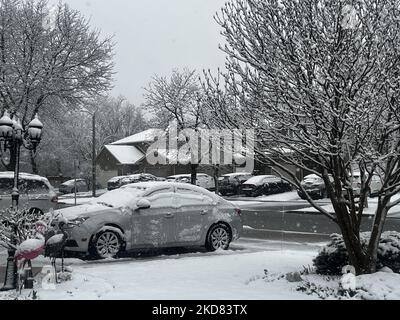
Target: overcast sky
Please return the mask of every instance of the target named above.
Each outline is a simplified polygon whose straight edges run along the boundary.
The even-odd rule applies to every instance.
[[[115,87],[111,93],[116,96],[121,94],[137,105],[143,102],[143,87],[147,86],[154,74],[163,75],[170,75],[172,68],[182,68],[186,66],[192,69],[196,69],[200,72],[205,68],[217,69],[224,66],[224,55],[218,48],[218,44],[223,41],[218,24],[214,21],[213,16],[224,4],[226,0],[85,0],[63,0],[73,8],[82,12],[85,17],[89,18],[93,27],[99,28],[103,35],[114,35],[116,44],[115,53]],[[57,3],[57,0],[50,0],[50,3]]]

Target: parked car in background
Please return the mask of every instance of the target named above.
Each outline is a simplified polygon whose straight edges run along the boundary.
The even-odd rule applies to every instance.
[[[215,189],[215,183],[214,178],[207,174],[203,173],[197,173],[196,178],[196,185],[204,188],[210,191],[214,191]],[[166,179],[168,182],[191,183],[191,174],[178,174],[180,175],[175,175],[167,177]]]
[[[75,193],[75,179],[71,179],[73,180],[69,180],[63,183],[59,186],[59,193],[62,194],[66,194]],[[76,192],[85,192],[89,190],[89,187],[85,179],[76,179]]]
[[[370,185],[369,188],[369,195],[372,196],[377,196],[382,187],[382,182],[380,177],[376,174],[374,174],[371,179]],[[352,184],[353,190],[355,195],[358,196],[360,195],[361,181],[361,173],[356,171],[352,173],[353,180]]]
[[[320,199],[327,198],[327,193],[324,181],[321,177],[315,174],[312,174],[305,176],[301,182],[302,186],[309,195],[311,199]],[[306,200],[306,196],[302,190],[298,188],[297,192],[300,198]]]
[[[249,173],[242,172],[239,172],[235,173],[231,173],[223,175],[222,176],[218,178],[218,189],[219,193],[223,196],[230,195],[237,195],[241,193],[241,190],[242,184],[252,177],[253,177],[253,175]]]
[[[26,208],[27,212],[40,214],[48,212],[52,208],[56,208],[57,204],[57,195],[54,189],[49,182],[47,178],[37,175],[25,173],[20,173],[18,180],[19,180],[18,187],[20,196],[19,197],[19,208]],[[14,172],[0,172],[0,209],[10,208],[12,205],[11,193],[14,185]]]
[[[132,183],[151,181],[162,181],[166,179],[164,178],[157,177],[151,174],[145,173],[138,173],[140,174],[135,174],[122,176],[118,176],[110,179],[107,183],[107,189],[109,190],[113,190],[119,188],[124,185]]]
[[[321,177],[315,174],[306,175],[301,182],[301,184],[308,194],[310,195],[311,199],[323,199],[328,197],[324,181]],[[378,175],[373,175],[371,180],[369,194],[373,196],[377,195],[382,186],[381,180]],[[361,180],[361,176],[360,172],[355,171],[357,172],[353,172],[353,176],[352,186],[355,197],[360,194]],[[298,194],[301,199],[306,199],[305,194],[298,188]],[[332,175],[330,177],[331,181],[333,181]],[[347,192],[344,189],[343,192]]]
[[[120,181],[124,178],[126,178],[126,176],[116,176],[107,181],[107,188],[109,191],[112,190],[119,188],[121,186]]]
[[[243,193],[247,196],[253,196],[251,197],[287,192],[292,190],[292,186],[286,181],[279,177],[272,175],[261,175],[252,177],[242,184],[242,188],[241,189]]]
[[[240,212],[234,205],[217,195],[200,187],[183,183],[165,182],[142,182],[123,186],[118,189],[110,191],[86,204],[55,211],[55,218],[51,224],[56,229],[59,222],[66,222],[65,229],[68,235],[65,251],[80,253],[98,258],[114,257],[124,251],[168,247],[204,246],[210,251],[220,249],[228,249],[230,242],[239,238],[243,228]]]

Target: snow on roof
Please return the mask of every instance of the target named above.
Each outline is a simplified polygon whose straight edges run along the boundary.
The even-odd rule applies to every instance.
[[[149,190],[166,188],[170,188],[172,186],[177,188],[179,187],[187,189],[189,189],[196,192],[200,192],[209,196],[216,200],[220,201],[222,198],[215,194],[216,193],[211,192],[204,188],[195,185],[184,183],[175,182],[155,181],[151,181],[147,182],[141,182],[130,184],[125,185],[118,189],[116,190],[134,188],[134,189]]]
[[[75,181],[74,179],[70,180],[69,180],[62,183],[62,185],[72,185],[76,182]],[[77,182],[82,181],[86,181],[83,179],[76,179]]]
[[[190,152],[185,154],[179,153],[179,150],[175,149],[157,149],[157,156],[166,159],[170,163],[174,162],[178,162],[182,164],[186,164],[191,162],[191,156]],[[154,150],[150,151],[154,153]]]
[[[175,178],[173,179],[182,178],[189,177],[190,179],[191,175],[192,174],[180,174],[176,175],[168,176],[167,179],[170,179]],[[204,173],[197,173],[196,176],[210,176]]]
[[[44,177],[38,175],[27,173],[21,173],[20,171],[19,176],[19,178],[25,179],[38,180],[44,181],[48,182],[48,179]],[[3,171],[5,172],[0,172],[0,178],[14,178],[14,172],[12,171]]]
[[[160,129],[156,129],[152,128],[154,129],[149,129],[144,131],[125,138],[117,141],[111,144],[112,145],[127,145],[144,142],[152,142],[154,141],[156,137],[162,136],[165,132],[164,130]]]
[[[245,172],[233,172],[235,173],[230,173],[222,175],[222,177],[229,177],[233,176],[248,175],[252,175],[251,173]]]
[[[261,183],[265,180],[280,180],[282,179],[278,177],[273,175],[257,175],[259,176],[255,176],[249,179],[244,183],[249,184],[256,184]]]
[[[134,164],[143,159],[144,155],[141,151],[134,146],[118,145],[106,145],[105,147],[116,159],[119,163],[125,165],[129,165]]]

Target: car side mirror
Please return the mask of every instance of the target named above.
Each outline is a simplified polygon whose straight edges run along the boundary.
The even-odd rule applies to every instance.
[[[147,209],[151,207],[150,201],[146,199],[141,199],[137,201],[136,206],[140,209]]]

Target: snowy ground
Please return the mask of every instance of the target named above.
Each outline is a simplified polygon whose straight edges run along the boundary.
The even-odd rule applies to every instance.
[[[86,299],[95,300],[99,299],[146,300],[234,300],[315,299],[336,298],[340,279],[336,277],[324,277],[316,274],[302,275],[303,282],[289,282],[286,278],[287,273],[301,271],[310,267],[318,249],[322,244],[312,245],[250,239],[245,239],[232,245],[230,250],[211,253],[200,251],[155,255],[146,255],[120,259],[112,259],[100,261],[83,261],[76,259],[67,259],[66,264],[72,268],[72,279],[57,285],[55,289],[43,288],[41,284],[41,274],[36,277],[37,298],[45,300],[77,300]],[[400,299],[400,275],[380,272],[373,275],[365,275],[356,278],[357,299]],[[0,293],[0,299],[15,299],[15,292]],[[24,289],[22,296],[26,298],[33,292]],[[310,294],[298,290],[300,287],[304,290]]]
[[[265,269],[272,274],[279,274],[300,269],[304,265],[309,264],[316,251],[268,251],[254,252],[230,250],[225,252],[205,253],[194,253],[138,259],[107,260],[96,263],[85,263],[72,261],[73,279],[58,285],[56,290],[46,290],[37,285],[38,299],[78,299],[113,299],[176,300],[209,299],[215,300],[226,299],[240,300],[257,299],[306,299],[314,298],[295,291],[296,285],[283,281],[268,282],[263,278]],[[0,293],[0,299],[9,297],[11,293]]]

